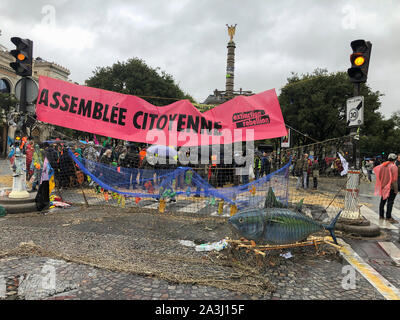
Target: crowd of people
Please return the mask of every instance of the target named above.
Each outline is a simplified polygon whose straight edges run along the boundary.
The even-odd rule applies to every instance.
[[[74,143],[58,140],[38,144],[31,140],[23,137],[20,147],[26,155],[26,169],[27,179],[32,185],[31,191],[36,191],[40,183],[44,162],[46,157],[54,171],[56,187],[61,188],[75,187],[80,184],[90,181],[70,156],[69,150],[84,164],[86,169],[98,176],[102,176],[97,164],[101,164],[103,168],[116,167],[129,174],[127,189],[139,187],[145,189],[145,181],[152,181],[160,183],[160,178],[163,170],[172,170],[182,166],[190,166],[206,181],[214,187],[222,187],[227,184],[237,185],[242,184],[247,184],[251,178],[258,179],[271,173],[276,165],[277,156],[272,153],[255,151],[254,162],[251,167],[253,172],[245,168],[245,164],[237,165],[235,153],[231,162],[225,165],[223,152],[215,153],[211,150],[209,162],[196,164],[183,164],[179,163],[180,156],[175,156],[175,164],[169,161],[152,163],[147,156],[147,146],[133,143],[125,143],[97,145],[92,141],[85,143]],[[373,173],[376,177],[376,183],[375,194],[381,196],[379,215],[381,219],[385,218],[384,208],[387,204],[386,219],[393,223],[398,223],[391,217],[391,213],[395,198],[400,188],[400,152],[398,155],[391,153],[386,161],[380,158],[376,159],[366,159],[362,162],[362,166],[367,172],[368,178],[371,182]],[[317,189],[320,172],[329,169],[333,169],[340,173],[343,167],[339,158],[325,158],[320,163],[318,158],[306,153],[298,157],[292,156],[292,174],[297,178],[296,189]],[[13,160],[12,153],[10,156],[11,163]],[[239,175],[237,169],[244,169],[241,171]],[[177,154],[182,151],[178,149]]]
[[[319,163],[318,158],[310,156],[306,153],[296,159],[294,156],[293,163],[294,163],[292,171],[293,175],[297,177],[296,190],[301,188],[306,189],[310,188],[310,178],[312,177],[313,181],[313,185],[312,189],[316,190],[318,186],[318,180],[320,171],[320,167]]]
[[[113,145],[109,144],[99,145],[92,141],[76,143],[60,140],[53,140],[49,142],[37,143],[28,139],[23,147],[26,158],[27,180],[32,183],[31,193],[39,187],[44,161],[46,157],[54,170],[56,187],[61,188],[75,187],[83,181],[90,180],[82,173],[69,154],[68,149],[84,164],[86,168],[97,176],[101,175],[97,163],[100,163],[103,167],[118,167],[130,174],[130,186],[133,190],[137,186],[144,188],[143,181],[153,176],[146,176],[151,170],[155,172],[156,180],[162,170],[173,170],[181,166],[191,167],[206,181],[214,187],[222,187],[226,185],[238,185],[248,183],[250,179],[257,179],[270,173],[273,168],[273,160],[270,153],[256,152],[254,163],[251,168],[252,172],[244,170],[245,164],[237,164],[236,159],[237,154],[234,155],[229,163],[224,163],[223,149],[218,154],[210,150],[209,163],[204,164],[200,162],[201,157],[199,153],[199,164],[181,164],[177,155],[174,164],[167,160],[165,164],[157,162],[153,164],[147,157],[147,145],[134,143],[125,143],[120,141]]]
[[[209,158],[209,163],[205,164],[181,164],[177,156],[175,165],[168,161],[164,164],[157,163],[153,164],[149,162],[146,156],[147,152],[147,145],[134,143],[125,143],[120,141],[115,144],[107,143],[100,145],[90,141],[86,143],[75,143],[58,140],[38,144],[31,140],[26,140],[24,147],[26,158],[27,178],[32,184],[31,192],[37,190],[40,180],[44,159],[47,158],[55,173],[56,185],[61,188],[76,187],[82,180],[87,181],[86,177],[80,173],[79,169],[69,154],[68,149],[83,163],[90,172],[96,173],[96,163],[100,163],[105,166],[128,168],[131,182],[130,187],[135,188],[137,184],[143,188],[143,180],[151,177],[145,177],[145,170],[140,169],[154,170],[158,177],[163,170],[172,170],[182,166],[190,166],[206,181],[215,187],[222,187],[226,185],[234,185],[247,184],[252,179],[259,179],[277,169],[277,158],[274,152],[261,152],[256,150],[251,170],[236,171],[246,165],[239,165],[235,160],[236,153],[230,163],[225,164],[223,150],[217,155],[211,150]],[[305,153],[299,157],[293,156],[292,161],[292,173],[297,179],[296,189],[317,189],[320,172],[325,172],[333,170],[339,174],[343,169],[340,158],[325,158],[320,162],[318,158]],[[382,163],[377,160],[365,160],[362,164],[368,175],[368,179],[372,181],[373,168]],[[289,159],[280,159],[285,162]]]

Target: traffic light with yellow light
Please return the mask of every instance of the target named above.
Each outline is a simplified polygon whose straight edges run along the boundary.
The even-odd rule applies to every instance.
[[[348,69],[348,74],[352,83],[365,83],[367,80],[372,44],[371,42],[363,40],[356,40],[351,42],[351,47],[353,51],[350,57],[351,64],[351,68]]]
[[[33,48],[33,42],[28,39],[22,39],[18,37],[12,37],[11,40],[15,45],[16,49],[11,51],[10,54],[16,58],[15,62],[10,63],[10,66],[14,69],[16,74],[23,77],[32,76]]]

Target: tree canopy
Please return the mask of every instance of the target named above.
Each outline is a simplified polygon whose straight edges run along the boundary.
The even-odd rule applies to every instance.
[[[169,104],[181,99],[188,99],[195,102],[191,96],[183,92],[175,82],[172,76],[159,68],[153,68],[147,65],[143,60],[137,58],[133,58],[125,62],[119,62],[115,63],[111,66],[105,67],[97,67],[93,72],[93,76],[88,79],[85,83],[89,86],[117,92],[139,96],[148,96],[142,98],[152,104],[160,106]],[[160,99],[151,97],[174,98],[172,99]]]
[[[327,69],[317,69],[313,72],[301,75],[294,73],[287,80],[287,84],[282,88],[279,98],[285,122],[289,125],[319,141],[349,135],[349,129],[346,123],[346,100],[354,96],[354,90],[353,85],[350,81],[346,72],[328,73]],[[399,127],[400,121],[400,113],[395,114],[387,121],[379,111],[381,106],[380,97],[384,96],[378,91],[373,91],[365,84],[361,84],[360,95],[364,96],[364,124],[360,130],[360,141],[361,155],[373,156],[385,152],[395,152],[400,151],[400,131]],[[295,134],[294,145],[300,145],[313,142],[303,136]]]
[[[0,93],[0,109],[6,111],[4,112],[8,112],[9,111],[11,107],[15,107],[17,103],[17,101],[14,95],[6,93]]]

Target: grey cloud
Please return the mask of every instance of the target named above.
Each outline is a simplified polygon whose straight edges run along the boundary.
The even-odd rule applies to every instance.
[[[350,41],[361,38],[373,42],[373,48],[368,82],[372,90],[378,90],[386,94],[382,99],[382,112],[387,116],[400,108],[400,94],[396,86],[395,70],[399,70],[398,53],[400,43],[396,40],[400,30],[400,2],[387,0],[343,0],[331,1],[309,0],[287,0],[275,1],[259,0],[245,1],[188,0],[166,1],[161,0],[141,1],[80,1],[76,0],[42,1],[24,1],[23,7],[11,0],[0,2],[0,27],[4,35],[0,40],[1,44],[11,47],[7,38],[16,32],[30,34],[31,30],[40,25],[43,16],[41,9],[46,5],[53,5],[56,10],[56,24],[60,34],[44,31],[43,37],[55,37],[53,46],[34,48],[44,58],[62,64],[71,70],[71,79],[82,83],[89,77],[96,66],[105,66],[134,57],[140,58],[153,67],[159,67],[172,75],[184,90],[202,102],[215,88],[224,89],[228,35],[225,24],[237,24],[235,39],[236,48],[235,87],[260,92],[272,88],[281,89],[292,71],[302,73],[311,72],[317,67],[326,68],[331,72],[348,70],[351,50]],[[71,27],[88,32],[94,42],[85,56],[80,49],[86,42],[78,37],[75,46],[65,45],[60,39],[71,35]],[[36,39],[35,43],[49,43],[41,39]],[[8,21],[6,26],[1,21]]]

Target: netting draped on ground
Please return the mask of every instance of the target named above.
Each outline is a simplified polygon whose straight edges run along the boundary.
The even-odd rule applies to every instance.
[[[177,167],[173,169],[149,169],[127,168],[91,161],[81,157],[77,157],[69,150],[69,155],[76,165],[74,175],[80,176],[80,185],[86,187],[81,190],[85,193],[86,201],[90,204],[109,204],[143,206],[148,208],[157,209],[159,204],[154,202],[163,199],[168,203],[168,209],[178,211],[212,213],[226,214],[231,212],[232,205],[237,210],[252,207],[263,207],[268,190],[271,186],[279,202],[288,204],[289,162],[278,170],[251,182],[241,185],[216,188],[209,183],[210,175],[202,174],[208,168]],[[73,194],[79,194],[79,188],[61,191],[65,201],[72,200]],[[94,191],[97,196],[92,196]]]

